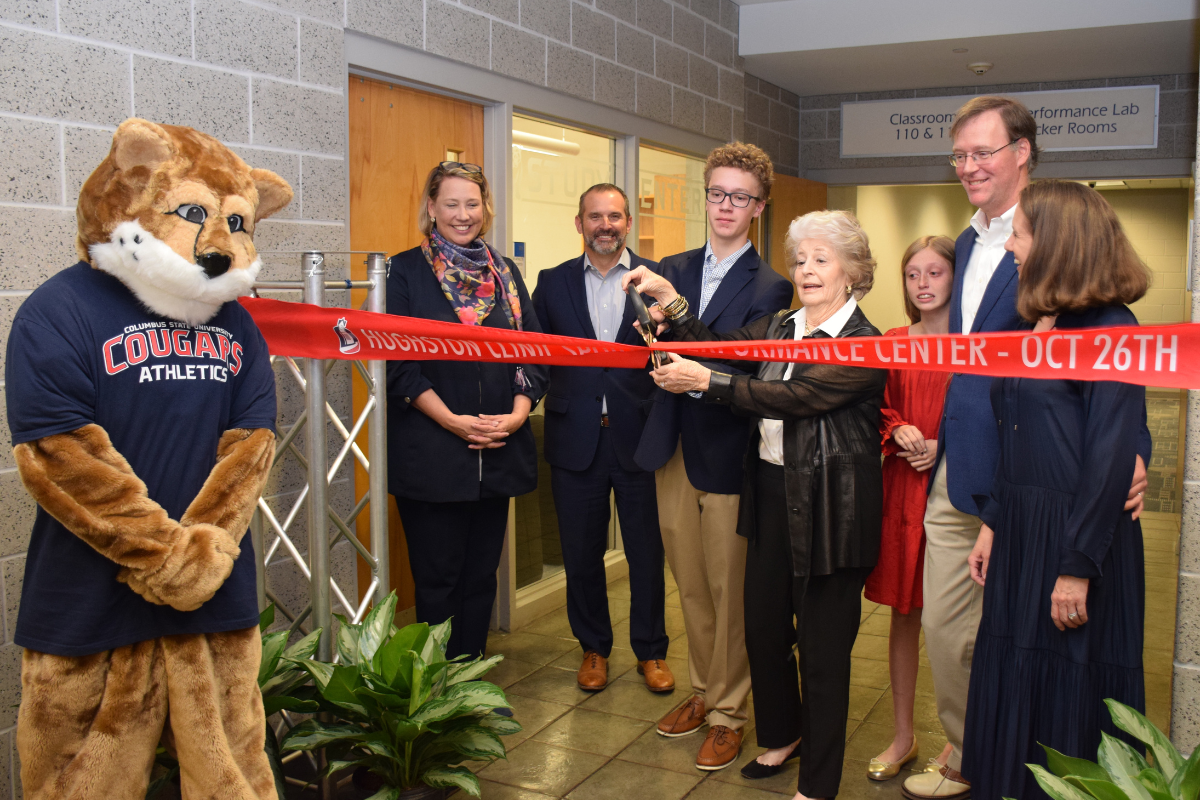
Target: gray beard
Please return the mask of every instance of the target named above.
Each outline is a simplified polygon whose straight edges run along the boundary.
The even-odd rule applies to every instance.
[[[625,245],[625,236],[619,237],[612,246],[607,247],[603,247],[598,244],[596,237],[591,237],[585,236],[585,243],[588,248],[602,255],[611,255],[621,251]]]

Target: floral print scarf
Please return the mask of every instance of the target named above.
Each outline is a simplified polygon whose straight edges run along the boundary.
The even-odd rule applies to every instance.
[[[460,322],[470,325],[480,325],[496,305],[497,293],[501,296],[501,305],[511,328],[522,330],[522,311],[514,277],[505,260],[478,237],[471,245],[463,247],[445,239],[435,227],[421,245],[422,251]]]

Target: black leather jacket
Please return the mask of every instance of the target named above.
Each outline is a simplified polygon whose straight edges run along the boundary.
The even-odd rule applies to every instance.
[[[873,568],[878,557],[882,517],[882,484],[879,425],[887,371],[836,364],[797,363],[789,380],[782,380],[786,363],[762,362],[754,376],[712,372],[707,400],[731,405],[735,412],[752,417],[750,439],[745,457],[737,533],[753,540],[755,532],[755,477],[760,440],[758,420],[765,418],[783,420],[785,487],[794,576],[828,575],[840,568]],[[794,327],[788,322],[794,311],[787,309],[726,334],[714,334],[693,317],[674,325],[670,339],[691,341],[793,339]],[[881,335],[857,307],[836,339]],[[840,354],[849,358],[848,346],[821,334],[803,340],[809,347],[837,347]]]

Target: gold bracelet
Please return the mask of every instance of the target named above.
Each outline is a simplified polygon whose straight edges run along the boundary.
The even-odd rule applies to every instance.
[[[685,297],[681,295],[677,295],[675,299],[662,308],[663,313],[672,320],[677,320],[688,312],[689,307],[688,302]]]

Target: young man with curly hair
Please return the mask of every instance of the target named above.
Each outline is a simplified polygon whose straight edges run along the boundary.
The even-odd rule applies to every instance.
[[[718,770],[733,763],[741,748],[741,730],[746,722],[750,675],[744,637],[743,600],[746,541],[735,532],[749,428],[744,418],[735,417],[728,406],[706,403],[701,392],[675,395],[658,388],[635,458],[639,466],[655,472],[660,527],[667,560],[677,583],[688,639],[689,672],[694,696],[659,722],[658,733],[671,738],[698,732],[707,721],[709,730],[695,763],[700,770]],[[662,259],[660,272],[690,301],[693,312],[715,333],[735,330],[791,304],[792,284],[769,267],[747,238],[751,222],[763,212],[775,176],[770,158],[757,146],[736,142],[717,147],[708,157],[705,172],[709,240],[703,247]]]

